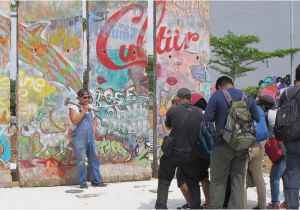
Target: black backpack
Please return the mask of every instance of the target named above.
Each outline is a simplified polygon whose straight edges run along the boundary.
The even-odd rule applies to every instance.
[[[300,89],[299,87],[296,93],[293,97],[289,98],[288,95],[288,90],[285,91],[286,96],[287,100],[280,106],[277,112],[274,129],[275,138],[281,141],[288,142],[296,140],[300,140],[300,108],[297,102],[296,97],[299,95]]]

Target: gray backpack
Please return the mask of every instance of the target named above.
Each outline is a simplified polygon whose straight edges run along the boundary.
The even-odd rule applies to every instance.
[[[233,150],[238,151],[247,149],[253,145],[256,139],[256,136],[254,124],[246,102],[247,95],[243,92],[242,100],[238,101],[233,101],[228,91],[224,89],[222,92],[224,95],[226,100],[229,105],[228,115],[227,117],[226,124],[223,135],[223,138],[229,145]]]

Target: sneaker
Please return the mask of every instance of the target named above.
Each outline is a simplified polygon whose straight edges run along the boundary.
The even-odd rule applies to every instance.
[[[81,186],[80,184],[80,189],[88,189],[88,186],[86,184],[82,184]]]
[[[176,208],[178,209],[190,209],[190,208],[189,204],[184,204],[183,206],[179,207]]]
[[[204,204],[200,206],[200,209],[208,209],[209,207],[205,202]]]
[[[270,203],[267,205],[267,209],[280,209],[280,204],[274,204]]]
[[[105,187],[108,185],[103,182],[100,183],[92,183],[92,186],[95,187]]]
[[[280,208],[286,209],[287,207],[286,201],[283,202],[279,204]]]

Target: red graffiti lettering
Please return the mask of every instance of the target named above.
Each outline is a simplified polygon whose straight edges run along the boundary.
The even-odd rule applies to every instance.
[[[174,34],[174,38],[172,35],[172,31],[171,29],[167,29],[166,26],[163,26],[159,27],[160,23],[161,23],[166,11],[165,6],[166,8],[166,2],[164,1],[158,1],[156,6],[160,6],[162,7],[161,11],[161,15],[159,19],[158,23],[156,26],[158,29],[158,33],[156,38],[157,44],[156,49],[158,54],[161,54],[165,52],[169,52],[174,49],[176,51],[185,50],[189,48],[190,46],[190,41],[197,41],[200,39],[200,35],[198,33],[194,33],[190,32],[186,33],[185,37],[181,43],[179,43],[180,34],[180,30],[179,29],[175,29]]]
[[[144,40],[147,28],[147,17],[143,24],[137,39],[136,44],[129,44],[129,46],[124,45],[120,46],[119,54],[119,58],[126,64],[122,65],[118,65],[110,58],[107,46],[108,39],[112,30],[119,20],[127,13],[132,10],[136,9],[140,11],[140,15],[132,18],[131,21],[134,24],[140,23],[143,18],[144,14],[144,10],[142,6],[138,4],[132,4],[117,12],[108,19],[103,27],[100,31],[98,37],[96,47],[97,56],[100,62],[106,67],[111,70],[120,70],[135,65],[139,65],[145,68],[147,66],[147,62],[146,55],[142,47],[146,41]]]

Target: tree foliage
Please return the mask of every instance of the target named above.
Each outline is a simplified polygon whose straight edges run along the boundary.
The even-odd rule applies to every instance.
[[[248,87],[243,90],[243,91],[247,93],[253,97],[256,98],[258,95],[260,90],[260,86],[248,86]]]
[[[210,61],[210,68],[219,72],[222,74],[230,76],[233,80],[245,76],[247,72],[254,71],[258,68],[252,65],[253,64],[259,62],[267,63],[267,59],[275,57],[283,57],[287,55],[294,54],[300,51],[300,48],[277,49],[269,52],[260,50],[249,45],[261,42],[258,37],[254,35],[236,35],[229,31],[224,37],[216,37],[212,36],[210,41],[210,45],[212,48],[212,53],[215,55],[216,59]]]

